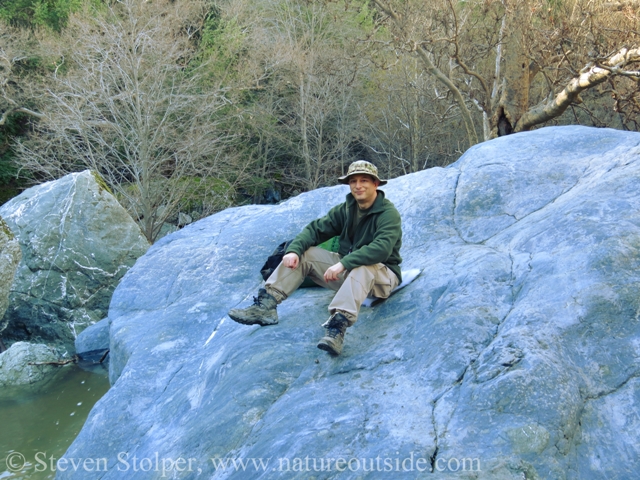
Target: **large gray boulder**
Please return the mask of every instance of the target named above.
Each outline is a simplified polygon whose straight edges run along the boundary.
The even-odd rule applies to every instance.
[[[75,340],[75,349],[78,354],[89,352],[94,352],[100,350],[107,350],[109,347],[109,319],[106,318],[88,327],[77,336]]]
[[[58,180],[32,187],[0,207],[0,213],[19,241],[22,251],[22,260],[16,273],[10,295],[10,304],[5,315],[8,325],[2,337],[10,341],[27,341],[57,345],[62,351],[73,352],[74,339],[81,330],[105,317],[113,291],[121,278],[141,255],[145,253],[149,245],[134,221],[105,187],[103,182],[90,171],[68,175]]]
[[[0,354],[0,399],[11,395],[14,391],[9,387],[20,387],[23,393],[26,389],[41,388],[54,377],[50,374],[60,368],[55,363],[60,361],[58,354],[48,346],[41,344],[33,344],[26,342],[16,342],[7,350]]]
[[[84,427],[65,455],[70,458],[106,458],[101,479],[134,478],[361,478],[588,479],[635,478],[640,468],[640,146],[640,133],[579,127],[556,127],[504,137],[473,147],[456,164],[394,179],[383,189],[401,212],[404,226],[403,267],[424,269],[419,279],[380,305],[366,310],[348,334],[343,355],[334,359],[316,348],[332,293],[321,289],[301,289],[279,307],[280,324],[272,327],[242,326],[227,319],[228,308],[248,304],[260,285],[258,269],[274,247],[344,198],[346,186],[327,188],[301,195],[277,206],[252,206],[230,209],[195,223],[155,244],[127,274],[113,296],[109,312],[112,388],[93,410]],[[67,469],[58,478],[85,478],[86,473]]]
[[[12,283],[21,258],[21,252],[19,244],[17,240],[4,220],[0,216],[0,338],[8,322],[3,317],[9,303],[9,296]]]

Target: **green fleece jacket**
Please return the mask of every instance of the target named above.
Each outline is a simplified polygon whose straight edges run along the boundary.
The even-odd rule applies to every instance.
[[[377,190],[376,199],[366,215],[359,223],[355,232],[352,232],[354,216],[358,206],[351,192],[346,197],[346,201],[332,208],[325,216],[313,221],[305,227],[289,246],[286,253],[293,252],[300,256],[309,248],[317,245],[335,236],[339,236],[339,248],[338,252],[342,257],[340,261],[348,271],[360,266],[383,263],[395,273],[399,281],[402,282],[400,264],[402,259],[399,253],[402,241],[401,219],[399,213],[391,201],[387,200],[383,191]]]

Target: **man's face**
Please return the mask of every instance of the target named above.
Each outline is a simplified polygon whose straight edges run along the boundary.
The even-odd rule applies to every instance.
[[[349,184],[351,192],[358,204],[362,207],[367,208],[372,205],[376,197],[376,190],[379,182],[369,175],[363,174],[356,174],[349,177]]]

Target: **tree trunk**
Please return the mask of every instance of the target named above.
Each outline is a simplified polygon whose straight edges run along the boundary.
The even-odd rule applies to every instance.
[[[468,142],[470,147],[478,143],[478,138],[469,108],[465,102],[463,95],[450,78],[441,71],[432,61],[429,55],[429,51],[422,45],[416,45],[416,51],[423,63],[427,72],[432,75],[448,89],[452,95],[460,110],[464,125],[466,130]],[[374,0],[374,4],[382,11],[389,16],[401,32],[403,29],[403,21],[401,18],[390,5],[380,0]]]
[[[305,89],[305,75],[301,71],[300,76],[300,84],[299,88],[300,96],[300,109],[299,113],[301,122],[302,152],[305,168],[305,179],[307,184],[307,188],[312,189],[311,184],[311,160],[308,136],[308,130],[307,105],[307,101]]]
[[[419,156],[420,150],[419,146],[421,142],[420,135],[419,109],[420,101],[419,91],[417,87],[418,83],[418,66],[417,61],[413,63],[413,71],[411,72],[413,75],[412,83],[415,86],[408,91],[412,94],[412,102],[408,105],[410,118],[410,157],[412,172],[417,172],[420,170],[421,160]]]
[[[522,27],[528,20],[528,1],[519,1],[515,4],[513,12],[506,10],[504,15],[507,22],[507,33],[501,46],[504,52],[504,73],[501,96],[499,102],[494,108],[494,112],[491,122],[491,137],[507,135],[515,132],[521,118],[527,111],[529,103],[530,73],[530,61],[527,55],[527,46]]]

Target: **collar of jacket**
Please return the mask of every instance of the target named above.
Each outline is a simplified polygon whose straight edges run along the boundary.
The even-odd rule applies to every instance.
[[[368,214],[380,212],[384,210],[383,206],[384,198],[385,200],[385,195],[383,191],[378,189],[376,190],[377,194],[376,198]],[[355,199],[351,193],[346,194],[346,202],[348,209],[358,208],[357,203]]]

